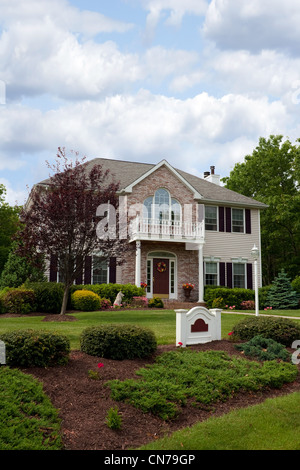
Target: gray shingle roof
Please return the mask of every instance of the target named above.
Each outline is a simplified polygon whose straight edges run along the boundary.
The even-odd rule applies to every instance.
[[[260,208],[262,209],[267,207],[265,204],[230,190],[220,185],[217,185],[191,174],[173,167],[175,171],[179,174],[203,197],[202,202],[205,203],[216,203],[237,205]],[[96,158],[89,161],[84,164],[88,172],[93,165],[100,164],[104,170],[110,170],[111,177],[115,182],[119,182],[121,191],[144,175],[150,170],[154,169],[157,165],[153,164],[108,159],[104,158]],[[43,185],[50,183],[50,178],[39,183]]]

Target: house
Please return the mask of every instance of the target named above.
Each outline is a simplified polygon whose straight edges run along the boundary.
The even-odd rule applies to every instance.
[[[98,283],[131,283],[140,286],[142,281],[147,284],[147,297],[184,300],[183,284],[191,282],[195,286],[191,294],[191,300],[202,303],[205,285],[215,285],[245,288],[254,288],[254,274],[251,250],[255,244],[261,252],[260,229],[260,213],[266,206],[259,202],[223,187],[214,167],[201,178],[177,169],[164,160],[157,164],[151,164],[96,158],[85,164],[88,170],[92,165],[101,164],[104,170],[108,169],[115,180],[120,182],[119,197],[125,212],[129,213],[131,217],[127,232],[128,242],[135,245],[135,250],[128,252],[125,262],[119,266],[112,258],[109,263],[98,253],[86,260],[85,270],[76,282],[85,284]],[[49,281],[59,281],[59,275],[50,264],[49,271]],[[261,263],[259,258],[258,263],[258,282],[261,286]]]

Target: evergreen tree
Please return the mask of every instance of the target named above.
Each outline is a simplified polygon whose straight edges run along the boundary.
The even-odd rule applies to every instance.
[[[296,291],[294,291],[292,287],[291,282],[284,270],[282,269],[281,271],[272,283],[272,285],[268,293],[267,298],[267,304],[275,309],[293,309],[299,307],[299,297]]]
[[[8,259],[1,274],[0,279],[0,289],[3,289],[5,287],[20,287],[25,281],[34,282],[42,282],[47,280],[44,274],[45,270],[45,263],[43,257],[40,257],[40,265],[39,267],[31,265],[28,259],[20,256],[16,253],[17,243],[14,241],[12,250],[9,254]]]

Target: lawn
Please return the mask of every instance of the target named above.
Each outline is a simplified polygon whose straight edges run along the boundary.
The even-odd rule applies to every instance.
[[[69,339],[73,350],[80,349],[80,334],[86,327],[108,323],[129,323],[147,327],[153,330],[159,345],[176,343],[176,314],[174,310],[129,310],[123,311],[119,310],[117,311],[85,312],[71,313],[77,320],[68,322],[43,322],[44,316],[28,316],[9,318],[0,318],[0,334],[6,332],[17,329],[28,329],[45,330],[65,334]],[[244,314],[222,313],[222,338],[227,339],[229,331],[232,331],[234,324],[242,320],[244,316]],[[300,313],[298,309],[298,315],[300,318]],[[286,311],[286,313],[296,311]]]
[[[137,324],[141,326],[150,328],[154,331],[158,345],[175,343],[176,339],[176,315],[174,310],[161,310],[145,311],[135,310],[131,311],[117,311],[109,312],[105,311],[99,312],[82,312],[72,314],[78,321],[66,322],[43,322],[44,316],[29,316],[9,318],[0,318],[0,334],[6,332],[16,329],[28,329],[45,330],[65,334],[70,339],[71,349],[80,349],[80,335],[83,330],[88,327],[100,324],[113,323],[126,323]],[[234,324],[241,319],[239,315],[225,314],[222,318],[222,334],[225,338],[231,330]]]

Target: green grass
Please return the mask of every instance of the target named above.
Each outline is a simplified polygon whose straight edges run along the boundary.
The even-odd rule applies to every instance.
[[[130,323],[150,328],[154,331],[158,344],[168,344],[175,343],[176,339],[176,313],[172,310],[163,310],[145,311],[136,310],[132,311],[96,312],[83,312],[72,314],[78,320],[71,322],[43,322],[44,316],[35,316],[8,318],[0,318],[0,334],[9,331],[16,329],[32,329],[43,330],[65,334],[69,338],[71,345],[71,349],[79,349],[80,345],[79,338],[82,331],[87,327],[101,324],[114,323]],[[222,318],[222,331],[225,337],[232,328],[235,322],[241,318],[234,315],[225,314]]]
[[[60,435],[60,424],[57,411],[53,407],[48,397],[43,393],[42,384],[31,376],[23,373],[16,369],[11,369],[7,367],[0,367],[0,450],[58,450],[62,449],[62,443]]]
[[[300,450],[300,391],[286,396],[273,399],[268,399],[261,404],[233,411],[221,417],[212,417],[189,428],[174,433],[170,436],[150,443],[138,450],[258,450]]]
[[[259,314],[261,315],[265,315],[284,316],[296,317],[300,318],[300,310],[259,310]],[[243,311],[248,313],[255,314],[255,310],[247,310],[247,311]],[[244,312],[242,311],[244,310],[237,310],[237,312]],[[226,310],[226,312],[230,312],[230,310]]]
[[[44,330],[64,334],[69,338],[72,350],[80,349],[80,335],[83,329],[90,326],[109,323],[129,323],[147,327],[153,330],[159,345],[176,343],[176,313],[172,310],[132,310],[122,311],[118,311],[82,312],[71,314],[78,320],[71,322],[43,322],[44,316],[27,316],[11,318],[0,318],[0,334],[16,329],[31,329]],[[222,338],[228,338],[228,333],[232,330],[234,325],[242,319],[244,315],[238,315],[231,313],[222,313]]]

